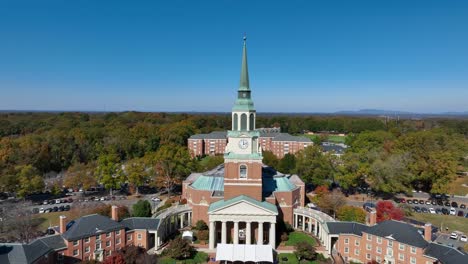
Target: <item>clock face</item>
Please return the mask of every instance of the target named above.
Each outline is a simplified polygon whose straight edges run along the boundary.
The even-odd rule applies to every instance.
[[[248,140],[244,139],[241,139],[239,142],[239,146],[241,149],[245,149],[247,148],[249,144]]]

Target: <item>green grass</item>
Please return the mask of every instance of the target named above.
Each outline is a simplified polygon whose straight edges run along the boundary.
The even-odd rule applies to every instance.
[[[314,246],[316,245],[316,243],[315,239],[308,235],[304,233],[300,232],[291,232],[288,237],[288,239],[285,243],[286,246],[293,246],[297,244],[299,242],[304,241]]]
[[[468,177],[464,176],[466,177],[459,177],[454,181],[451,183],[448,189],[450,194],[460,195],[464,196],[468,194],[468,185]],[[462,185],[465,184],[465,186]]]
[[[327,139],[329,141],[335,143],[345,143],[346,137],[346,136],[333,135],[329,135]],[[308,137],[312,140],[319,136],[317,135],[311,135],[305,134],[304,136]]]
[[[64,211],[60,212],[55,212],[39,214],[34,215],[34,218],[39,219],[39,224],[38,228],[43,231],[47,229],[50,226],[58,226],[59,224],[59,216],[62,215],[66,216],[69,221],[71,220],[70,217],[70,211]]]
[[[297,258],[294,253],[281,253],[279,254],[278,255],[279,263],[282,264],[298,264],[300,263],[315,264],[319,262],[313,261],[305,261],[299,262],[299,260]],[[287,257],[288,260],[286,261],[284,261],[281,259],[285,257]]]
[[[413,213],[413,216],[409,217],[416,220],[427,223],[428,222],[435,226],[445,230],[446,227],[448,227],[450,232],[457,230],[464,233],[468,233],[468,218],[446,215],[433,214],[421,213]]]
[[[203,252],[197,252],[195,256],[194,257],[190,259],[180,260],[176,260],[172,258],[166,257],[161,258],[159,261],[159,263],[164,264],[174,264],[178,263],[191,264],[196,264],[207,263],[208,256],[209,255]]]

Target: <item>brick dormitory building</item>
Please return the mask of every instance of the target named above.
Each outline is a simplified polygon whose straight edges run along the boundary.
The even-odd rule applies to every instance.
[[[117,206],[112,206],[112,218],[96,214],[87,215],[74,220],[69,221],[65,216],[60,216],[59,225],[56,229],[56,234],[39,238],[28,244],[12,243],[0,243],[0,263],[5,264],[22,263],[26,264],[33,263],[42,264],[65,263],[73,263],[85,260],[101,260],[122,248],[131,245],[141,247],[147,249],[153,248],[157,239],[157,229],[160,219],[141,217],[133,217],[124,219],[119,222],[117,210]]]

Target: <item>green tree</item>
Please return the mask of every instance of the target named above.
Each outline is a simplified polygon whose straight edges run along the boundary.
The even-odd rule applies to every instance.
[[[262,152],[263,158],[263,163],[271,167],[276,168],[278,167],[278,163],[279,163],[278,159],[274,153],[270,151],[264,151]]]
[[[296,160],[295,171],[304,181],[308,183],[312,183],[315,185],[321,185],[328,184],[333,181],[335,172],[333,164],[332,155],[328,154],[324,154],[319,147],[315,146],[310,146],[300,151],[296,155]]]
[[[138,202],[133,205],[133,216],[136,217],[150,217],[151,215],[151,205],[149,201],[145,200],[139,200]]]
[[[196,223],[195,228],[197,230],[208,230],[208,227],[206,223],[202,220],[198,220]]]
[[[19,197],[24,197],[31,194],[35,192],[42,192],[45,186],[43,179],[39,174],[39,172],[36,168],[31,165],[25,165],[17,167],[17,176],[19,180],[19,187],[17,193]]]
[[[149,174],[146,168],[145,161],[141,158],[136,158],[127,162],[125,167],[125,171],[127,175],[128,182],[133,186],[136,192],[137,195],[138,193],[138,187],[144,184],[145,182],[148,178]]]
[[[285,155],[284,156],[279,162],[278,167],[277,169],[281,172],[284,173],[293,173],[294,170],[296,165],[296,159],[294,155],[289,153]]]
[[[305,259],[306,260],[310,260],[314,259],[315,255],[316,254],[315,249],[312,245],[307,242],[303,241],[299,241],[301,242],[296,243],[294,247],[295,249],[294,253],[299,260]]]
[[[75,163],[69,167],[65,174],[64,181],[65,186],[75,189],[83,188],[85,190],[89,189],[89,188],[98,185],[94,174],[96,169],[94,163],[83,164],[85,163]]]
[[[121,168],[119,156],[115,154],[104,154],[99,156],[96,170],[96,174],[99,178],[100,182],[105,186],[105,188],[109,190],[112,196],[112,190],[119,188],[124,181],[124,175]]]
[[[350,221],[362,223],[365,223],[366,219],[366,214],[365,210],[359,207],[349,206],[350,205],[345,205],[338,209],[337,216],[340,221]]]

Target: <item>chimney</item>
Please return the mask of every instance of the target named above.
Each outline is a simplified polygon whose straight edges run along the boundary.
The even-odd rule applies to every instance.
[[[111,208],[111,218],[115,221],[119,221],[118,212],[118,206],[113,205]]]
[[[377,217],[376,210],[372,208],[370,208],[366,211],[368,212],[367,215],[368,213],[367,219],[369,227],[370,226],[376,225],[377,221]]]
[[[66,232],[66,216],[62,215],[59,218],[59,233],[62,234]]]
[[[433,241],[432,240],[432,224],[430,223],[426,223],[424,226],[424,239],[429,242]]]

